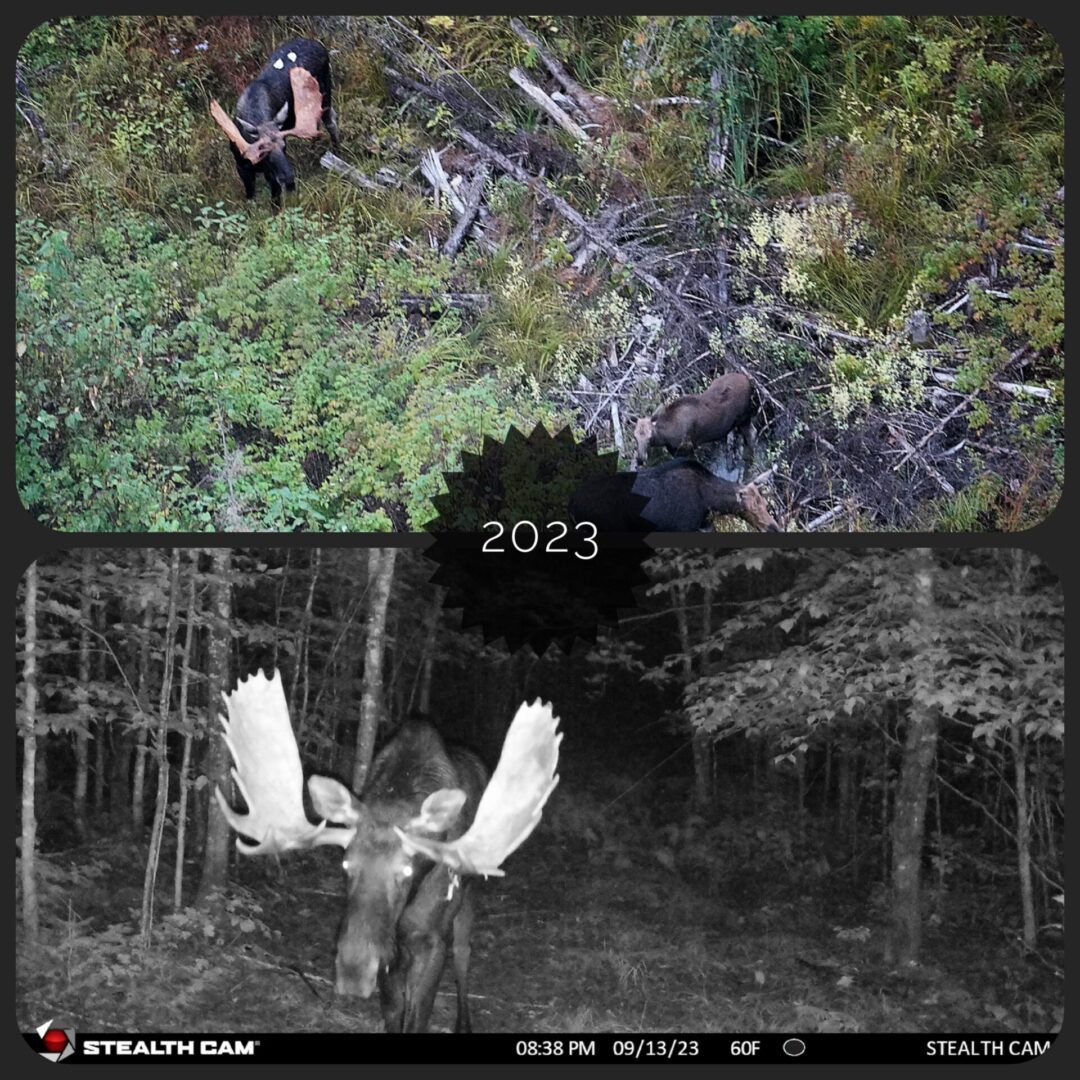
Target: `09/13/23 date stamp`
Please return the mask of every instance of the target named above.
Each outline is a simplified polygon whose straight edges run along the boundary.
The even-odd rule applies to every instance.
[[[697,1039],[674,1038],[620,1038],[607,1036],[597,1038],[518,1040],[515,1045],[515,1057],[535,1059],[600,1060],[605,1061],[631,1059],[670,1060],[678,1058],[696,1059],[700,1052],[700,1043]]]

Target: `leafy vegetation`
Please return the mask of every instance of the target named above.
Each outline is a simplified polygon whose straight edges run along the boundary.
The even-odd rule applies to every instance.
[[[543,423],[613,440],[605,400],[618,401],[623,425],[664,398],[700,389],[720,365],[738,364],[754,375],[762,402],[761,466],[772,465],[775,496],[795,527],[841,501],[848,527],[1020,529],[1046,516],[1063,483],[1064,149],[1063,67],[1056,41],[1031,21],[1001,17],[533,17],[528,26],[605,105],[586,145],[575,142],[508,82],[514,63],[541,82],[547,69],[505,18],[99,17],[56,19],[31,31],[18,57],[29,96],[19,106],[39,119],[47,138],[20,121],[16,142],[17,481],[23,502],[42,523],[65,531],[422,529],[446,471],[489,435]],[[296,32],[322,38],[334,51],[335,98],[350,166],[391,180],[366,190],[317,167],[322,144],[290,145],[301,185],[276,217],[265,192],[245,203],[221,134],[205,113],[210,96],[232,103],[275,43]],[[579,232],[522,181],[496,169],[483,186],[483,229],[450,257],[437,256],[455,216],[413,177],[426,147],[467,174],[458,124],[519,159],[547,190],[596,223],[617,210],[616,248],[585,252]],[[695,282],[713,282],[692,312],[673,304]],[[400,94],[388,67],[434,93]]]

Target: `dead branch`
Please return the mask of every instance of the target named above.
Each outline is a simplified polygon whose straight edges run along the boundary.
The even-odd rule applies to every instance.
[[[893,471],[899,470],[913,455],[924,447],[932,438],[943,430],[950,420],[969,405],[979,393],[978,389],[969,394],[946,416],[927,433],[915,446],[910,448],[903,458],[893,467]]]
[[[922,456],[916,459],[918,465],[926,471],[939,485],[946,494],[950,496],[956,495],[955,488],[931,465]],[[886,421],[886,427],[893,436],[907,452],[901,463],[910,459],[917,454],[917,449],[912,446],[904,434],[893,424]]]
[[[621,427],[620,415],[617,402],[613,399],[610,407],[612,429],[614,442],[620,458],[625,458],[625,450]]]
[[[599,97],[587,91],[569,75],[559,60],[548,51],[537,36],[527,29],[517,17],[511,17],[510,26],[519,37],[532,48],[551,74],[589,119],[601,127],[605,126],[609,119],[603,103]]]
[[[723,172],[726,162],[726,157],[728,146],[728,133],[726,129],[722,132],[715,104],[713,109],[714,115],[709,127],[709,140],[707,158],[708,169],[714,176],[720,176]],[[718,67],[713,69],[710,75],[710,88],[713,93],[714,102],[719,101],[723,90],[724,82],[723,71]]]
[[[615,205],[606,208],[600,215],[596,223],[596,232],[605,239],[610,241],[618,226],[622,211],[622,206]],[[583,270],[600,249],[596,241],[587,238],[582,233],[582,241],[579,245],[575,258],[571,264],[571,268],[579,273]]]
[[[489,111],[492,116],[501,117],[501,112],[490,102],[485,97],[478,87],[457,69],[453,67],[437,49],[394,16],[387,16],[388,21],[414,40],[436,60],[448,74],[461,81]],[[401,62],[406,61],[418,71],[422,70],[405,55],[382,39],[379,45]]]
[[[1030,396],[1045,400],[1052,400],[1052,391],[1046,388],[1029,384],[1021,384],[1010,382],[995,381],[992,385],[997,388],[1018,396]],[[949,385],[954,384],[957,380],[955,376],[935,371],[932,377],[937,381]]]
[[[824,525],[829,523],[848,511],[847,504],[842,504],[815,518],[805,526],[805,531],[810,532],[815,531]]]
[[[33,131],[40,145],[42,164],[47,172],[53,173],[59,177],[63,177],[70,171],[72,164],[56,154],[49,138],[44,124],[32,101],[20,65],[16,64],[15,76],[16,98],[16,109]]]
[[[626,266],[630,273],[649,287],[653,292],[663,296],[686,318],[696,326],[699,322],[698,317],[683,300],[669,289],[652,274],[638,266],[614,243],[600,235],[596,227],[566,201],[546,187],[540,180],[527,172],[500,152],[482,141],[466,129],[459,126],[455,129],[464,143],[482,155],[507,174],[530,189],[534,194],[592,240],[599,249]]]
[[[1050,247],[1039,246],[1034,244],[1026,243],[1012,242],[1007,245],[1009,250],[1039,255],[1052,258],[1054,257],[1054,249]]]
[[[448,257],[452,257],[456,254],[477,216],[483,196],[484,188],[490,173],[489,167],[485,164],[478,169],[465,193],[464,210],[443,248],[443,254]]]
[[[341,176],[351,183],[366,190],[379,191],[385,190],[382,186],[328,150],[320,159],[319,165]]]
[[[561,127],[580,143],[588,143],[590,139],[589,135],[542,89],[529,79],[522,69],[515,67],[508,72],[511,80],[522,90]]]
[[[704,104],[704,99],[686,96],[671,96],[667,97],[659,97],[647,100],[644,104],[651,107],[659,107],[679,105],[691,105],[696,106]]]

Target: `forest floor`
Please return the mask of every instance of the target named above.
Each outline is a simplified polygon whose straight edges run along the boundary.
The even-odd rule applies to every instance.
[[[479,884],[469,988],[476,1031],[561,1032],[1045,1032],[1061,1025],[1063,955],[1028,957],[991,916],[993,898],[965,923],[931,920],[922,965],[902,975],[881,965],[884,912],[870,900],[770,879],[766,886],[753,868],[722,894],[708,875],[675,872],[654,845],[629,834],[602,840],[590,829],[571,834],[557,825],[540,831],[508,864],[506,877]],[[157,917],[151,948],[140,949],[137,931],[145,849],[110,840],[42,860],[45,946],[17,945],[17,1021],[27,1032],[48,1017],[85,1031],[166,1032],[380,1031],[378,1000],[335,999],[332,983],[335,938],[344,885],[337,858],[323,848],[293,856],[279,869],[271,860],[244,861],[221,911],[213,918],[192,909]],[[448,965],[432,1018],[432,1031],[452,1031],[456,1004],[452,973]]]

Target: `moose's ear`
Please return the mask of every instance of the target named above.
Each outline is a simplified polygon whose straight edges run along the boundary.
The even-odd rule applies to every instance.
[[[445,831],[454,823],[461,811],[467,797],[465,792],[459,789],[447,789],[443,788],[429,795],[422,804],[419,815],[410,821],[407,827],[408,831],[431,833],[440,833]]]
[[[361,815],[361,806],[347,787],[331,778],[316,775],[308,778],[308,787],[316,812],[326,820],[350,826],[356,825]]]

